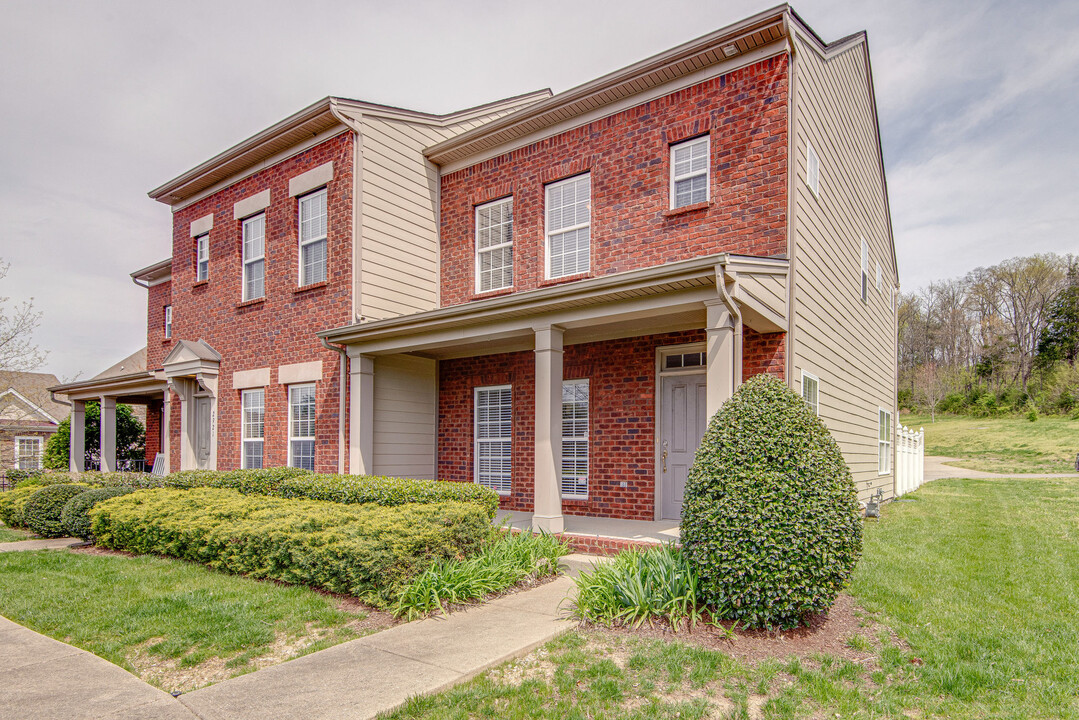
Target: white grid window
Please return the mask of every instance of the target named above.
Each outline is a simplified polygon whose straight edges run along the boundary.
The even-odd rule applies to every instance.
[[[37,470],[42,468],[42,437],[15,437],[15,467],[21,470]]]
[[[172,314],[172,306],[167,304],[164,308],[164,336],[167,340],[172,337],[172,325],[173,321]]]
[[[293,386],[289,387],[289,405],[290,409],[289,430],[289,466],[310,470],[314,470],[315,454],[316,414],[315,384]]]
[[[263,467],[264,448],[265,414],[264,389],[242,391],[242,468],[247,469],[257,469]]]
[[[265,225],[265,214],[260,214],[243,221],[242,230],[243,290],[242,299],[245,301],[263,297],[265,293],[265,257],[264,253]]]
[[[506,386],[475,388],[475,482],[494,490],[501,495],[508,495],[511,491],[512,465],[512,387]]]
[[[476,243],[477,291],[482,292],[510,288],[513,284],[513,202],[511,197],[476,207]]]
[[[801,385],[803,398],[810,406],[815,414],[819,416],[819,378],[802,370],[802,376]]]
[[[878,474],[888,474],[891,470],[892,424],[892,413],[883,409],[879,410]]]
[[[709,138],[705,136],[671,146],[671,208],[677,208],[698,203],[706,202],[709,198]]]
[[[869,249],[868,244],[864,238],[861,241],[861,299],[866,302],[868,297],[869,277]]]
[[[590,174],[582,175],[548,185],[546,189],[546,237],[547,279],[553,279],[588,272],[590,267],[590,213],[591,209]]]
[[[208,279],[209,246],[208,239],[208,234],[202,234],[195,238],[196,281],[203,281]]]
[[[325,281],[327,277],[327,192],[324,188],[299,199],[299,237],[300,287]]]
[[[589,457],[589,380],[564,381],[562,396],[562,460],[561,493],[564,498],[588,498]]]
[[[819,187],[820,161],[814,149],[811,144],[807,143],[806,168],[807,166],[806,182],[814,195],[819,197]]]

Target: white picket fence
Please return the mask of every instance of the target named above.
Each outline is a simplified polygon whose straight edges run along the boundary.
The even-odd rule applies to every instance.
[[[924,429],[914,430],[905,426],[901,426],[897,429],[896,437],[895,496],[899,496],[918,489],[924,481]]]

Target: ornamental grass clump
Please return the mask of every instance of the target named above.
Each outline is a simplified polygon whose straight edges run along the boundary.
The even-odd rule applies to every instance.
[[[829,608],[840,590],[848,583],[861,552],[862,527],[854,483],[842,453],[826,427],[803,400],[779,380],[762,374],[745,383],[711,419],[686,482],[681,529],[682,546],[698,577],[701,599],[717,617],[735,620],[751,627],[792,627]]]

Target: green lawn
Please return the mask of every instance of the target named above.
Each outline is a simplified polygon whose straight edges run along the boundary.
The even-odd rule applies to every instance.
[[[924,427],[926,435],[926,454],[944,456],[963,459],[956,466],[976,470],[1001,473],[1061,473],[1074,472],[1075,457],[1079,450],[1079,420],[1061,416],[1041,416],[1034,423],[1024,418],[977,418],[949,415],[938,415],[935,423],[926,415],[901,415],[899,422],[914,429]]]
[[[931,482],[904,501],[886,506],[883,521],[867,523],[865,549],[852,589],[853,595],[910,646],[901,648],[882,631],[874,642],[854,635],[847,644],[873,654],[862,663],[828,656],[770,659],[754,664],[734,660],[723,653],[671,641],[630,638],[592,631],[572,632],[526,658],[495,669],[458,688],[432,697],[414,699],[390,717],[456,720],[483,718],[575,720],[579,718],[850,718],[1079,718],[1079,485],[1077,481],[1028,480]]]
[[[13,542],[30,539],[32,535],[28,532],[22,530],[14,529],[8,527],[2,523],[0,523],[0,543]]]
[[[338,610],[334,599],[307,589],[223,574],[195,564],[165,558],[88,555],[64,551],[0,552],[0,614],[45,635],[73,644],[139,674],[167,690],[190,688],[255,668],[258,656],[288,648],[300,655],[297,639],[319,637],[319,642],[301,649],[304,653],[340,642],[356,635],[346,624],[363,617]],[[212,679],[206,667],[217,664]]]

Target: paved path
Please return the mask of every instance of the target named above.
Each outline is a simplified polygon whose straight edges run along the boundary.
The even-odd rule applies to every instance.
[[[49,549],[64,549],[83,542],[81,539],[67,537],[69,538],[37,539],[0,543],[0,552],[15,551],[27,551]]]
[[[960,459],[938,456],[925,456],[924,461],[925,481],[949,478],[987,479],[996,478],[1070,478],[1079,479],[1079,473],[1049,474],[1003,473],[993,473],[966,469],[949,465],[944,463],[961,462]]]

